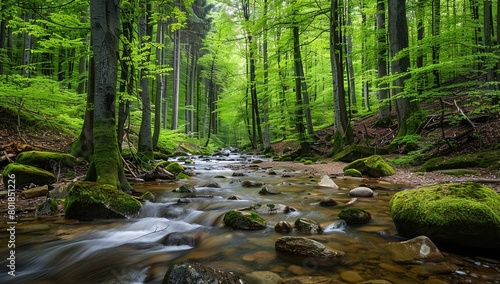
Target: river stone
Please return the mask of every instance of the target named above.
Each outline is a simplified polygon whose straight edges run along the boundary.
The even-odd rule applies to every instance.
[[[252,205],[246,208],[242,209],[243,210],[252,210],[257,213],[260,214],[267,214],[288,213],[298,211],[294,208],[283,204],[255,204],[257,205]]]
[[[251,187],[259,187],[265,185],[261,182],[257,182],[245,180],[245,181],[242,182],[242,187],[250,188]]]
[[[344,172],[349,169],[355,169],[365,175],[376,178],[393,175],[396,173],[393,168],[383,160],[383,158],[378,155],[374,155],[369,157],[356,160],[352,162],[343,168]]]
[[[92,182],[76,182],[67,194],[65,201],[65,218],[75,219],[83,221],[98,219],[128,218],[137,216],[141,207],[141,203],[129,194],[127,194],[113,186],[100,184]]]
[[[258,193],[261,195],[275,195],[280,194],[280,192],[275,190],[270,189],[268,186],[264,186]]]
[[[330,206],[334,206],[338,204],[336,201],[331,198],[327,197],[326,197],[322,199],[319,203],[320,206],[324,206],[326,207]]]
[[[200,187],[216,188],[220,188],[220,185],[216,182],[209,182],[204,184]]]
[[[308,256],[312,257],[323,258],[329,259],[336,260],[344,256],[345,254],[344,252],[332,249],[325,246],[319,242],[308,238],[302,237],[284,236],[277,239],[275,243],[275,247],[276,251],[291,253],[291,254],[296,255],[308,257]]]
[[[409,273],[415,274],[420,277],[424,277],[426,278],[430,276],[441,274],[451,274],[460,269],[457,265],[446,262],[442,262],[438,263],[427,263],[421,264],[412,268]]]
[[[22,186],[30,185],[32,183],[40,186],[50,184],[56,181],[55,176],[51,173],[45,170],[35,167],[27,165],[16,163],[9,163],[4,169],[2,175],[4,185],[13,185],[11,181],[15,181],[15,185],[16,189]],[[15,175],[15,178],[11,179],[10,176]]]
[[[318,222],[314,220],[307,218],[300,218],[295,221],[295,227],[299,232],[315,234],[317,233],[321,233],[325,230],[323,230]]]
[[[345,281],[349,283],[356,283],[360,282],[364,280],[359,274],[358,272],[350,270],[351,271],[344,271],[340,273],[340,277]]]
[[[391,259],[395,262],[400,263],[421,263],[422,261],[431,262],[439,262],[444,260],[444,257],[436,246],[428,237],[424,236],[420,236],[409,240],[401,242],[392,242],[385,245],[384,246],[388,251],[391,255]]]
[[[349,209],[344,209],[339,212],[338,217],[341,219],[345,220],[347,225],[357,225],[364,224],[368,223],[371,219],[371,214],[367,211],[363,209],[357,208],[347,208]]]
[[[194,283],[203,284],[214,283],[235,284],[239,284],[243,283],[242,279],[232,273],[219,270],[200,264],[189,261],[185,261],[172,264],[165,275],[162,284],[190,284]]]
[[[48,185],[43,185],[45,186],[42,186],[26,189],[21,192],[20,195],[23,199],[28,199],[42,196],[46,196],[49,194],[49,190]]]
[[[372,197],[373,195],[373,190],[367,187],[356,187],[349,192],[349,196],[354,197]]]
[[[69,154],[65,153],[52,152],[38,151],[28,151],[22,152],[16,157],[16,163],[28,165],[35,167],[40,168],[47,170],[57,169],[61,167],[64,168],[71,168],[77,165],[78,163],[77,159],[73,156]]]
[[[57,201],[51,198],[47,198],[44,202],[36,207],[36,210],[35,214],[38,215],[49,215],[57,212],[58,210],[58,205]]]
[[[235,229],[252,230],[266,229],[266,223],[264,219],[255,212],[251,210],[242,211],[238,210],[232,210],[225,213],[223,220],[226,225]]]
[[[250,282],[250,283],[261,284],[277,284],[282,283],[282,278],[276,273],[269,271],[255,271],[248,274],[246,274],[244,278]]]
[[[417,189],[401,191],[394,195],[389,204],[391,214],[399,235],[409,238],[424,235],[436,242],[480,248],[500,248],[500,195],[490,188],[480,184],[469,182],[437,185],[421,187]]]
[[[339,187],[328,175],[324,175],[320,178],[322,179],[315,185],[318,187],[330,188],[333,189],[338,190],[339,188]]]
[[[173,192],[184,193],[192,193],[196,192],[196,188],[193,185],[185,184],[173,190]]]
[[[292,226],[289,222],[285,221],[279,221],[274,227],[276,232],[281,233],[288,233],[294,230]]]

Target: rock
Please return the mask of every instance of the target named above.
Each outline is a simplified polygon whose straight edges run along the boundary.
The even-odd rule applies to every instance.
[[[444,260],[444,257],[434,243],[430,239],[425,236],[420,236],[409,240],[401,242],[392,242],[383,246],[388,250],[391,255],[391,259],[395,262],[402,263],[421,263],[422,261],[431,262],[439,262]]]
[[[399,234],[408,238],[424,235],[436,242],[480,248],[500,248],[500,195],[490,188],[476,183],[455,183],[421,187],[417,189],[401,191],[393,196],[389,204],[391,215]]]
[[[24,185],[28,185],[32,183],[38,185],[45,185],[53,183],[56,179],[53,174],[45,170],[31,166],[17,163],[11,163],[5,167],[2,176],[4,185],[14,185],[8,180],[13,180],[15,183],[15,187],[19,188]],[[10,177],[15,176],[14,179]]]
[[[376,178],[393,175],[395,172],[393,168],[388,164],[378,155],[374,155],[369,157],[356,160],[352,162],[343,168],[344,172],[350,169],[355,169],[365,175]]]
[[[277,173],[273,170],[272,169],[268,171],[267,174],[270,175],[276,175]]]
[[[344,209],[339,212],[338,217],[341,219],[345,220],[347,225],[357,225],[364,224],[368,223],[371,219],[371,215],[368,211],[358,208],[347,208],[349,209]]]
[[[266,224],[265,220],[252,210],[242,211],[236,210],[232,210],[225,213],[223,220],[226,225],[235,229],[252,230],[266,229]]]
[[[319,242],[308,238],[302,237],[284,236],[277,239],[275,243],[275,247],[276,251],[291,253],[291,254],[296,255],[308,257],[325,258],[335,260],[342,258],[345,254],[344,252],[332,249],[325,246]]]
[[[104,185],[91,182],[76,182],[69,191],[65,201],[65,218],[76,219],[83,221],[87,221],[97,219],[128,218],[137,216],[141,207],[141,203],[133,197],[110,185]]]
[[[196,188],[193,185],[185,184],[173,190],[173,192],[184,193],[192,193],[196,192]]]
[[[356,283],[360,282],[364,280],[359,274],[358,272],[354,271],[344,271],[340,273],[340,275],[341,279],[349,283]]]
[[[275,190],[270,189],[268,186],[264,186],[258,193],[261,195],[275,195],[280,194],[280,192]]]
[[[384,279],[373,279],[375,280],[369,280],[360,282],[357,284],[393,284],[393,283]]]
[[[220,188],[220,185],[216,182],[209,182],[204,184],[200,187],[218,188]]]
[[[269,214],[286,213],[298,211],[294,208],[283,204],[255,204],[257,205],[252,205],[246,208],[242,209],[243,210],[251,210],[259,214]]]
[[[321,276],[320,276],[295,276],[291,277],[288,277],[282,280],[281,284],[343,284],[343,282],[327,277]]]
[[[36,215],[49,215],[54,213],[58,211],[58,205],[57,201],[51,198],[47,198],[44,202],[36,207]]]
[[[27,199],[43,196],[47,196],[49,194],[49,190],[48,185],[43,185],[45,186],[42,186],[26,189],[21,192],[20,195],[22,198]]]
[[[265,185],[261,182],[255,182],[246,180],[242,182],[242,187],[250,188],[251,187],[259,187]]]
[[[177,200],[177,204],[188,204],[192,202],[189,198],[181,198]]]
[[[241,172],[233,172],[232,175],[234,177],[238,177],[245,176],[245,174]]]
[[[339,189],[339,186],[327,175],[323,175],[321,179],[316,185],[316,186],[321,187],[329,188],[337,190]]]
[[[184,172],[184,167],[180,164],[176,162],[170,162],[165,168],[166,170],[175,176],[176,176],[179,174]]]
[[[292,226],[289,222],[285,221],[279,221],[275,226],[274,228],[276,232],[281,233],[289,233],[293,231],[293,227]]]
[[[362,177],[362,173],[359,171],[355,169],[347,169],[344,173],[345,176],[356,177]]]
[[[367,187],[356,187],[349,192],[349,196],[354,197],[372,197],[374,193],[373,194],[373,190]]]
[[[152,202],[155,200],[155,196],[150,192],[148,191],[141,194],[139,198],[142,200],[146,200]]]
[[[73,185],[73,182],[68,182],[64,183],[56,183],[52,186],[54,187],[53,189],[49,191],[49,195],[48,196],[55,199],[64,198],[67,194],[69,190]]]
[[[255,271],[245,275],[245,279],[247,279],[250,283],[261,284],[277,284],[282,283],[282,278],[276,273],[269,271]]]
[[[242,199],[237,196],[233,195],[230,196],[226,199],[231,200],[240,200]]]
[[[336,201],[331,198],[326,197],[322,199],[319,203],[320,206],[324,206],[326,207],[330,206],[334,206],[338,204]]]
[[[312,234],[321,233],[324,231],[321,227],[319,223],[314,220],[307,218],[300,218],[295,221],[295,228],[299,231],[305,233],[310,233]]]
[[[71,168],[77,165],[78,163],[77,159],[73,156],[69,154],[63,153],[54,152],[34,151],[28,151],[26,152],[22,152],[18,155],[16,159],[16,163],[27,165],[47,170],[58,169],[59,167],[66,168]]]
[[[430,276],[442,274],[451,274],[459,269],[458,265],[451,264],[447,262],[441,262],[439,263],[425,263],[412,268],[409,272],[415,274],[419,277],[424,277],[426,278]]]
[[[216,269],[200,264],[189,261],[184,261],[182,262],[172,264],[165,275],[162,284],[187,284],[196,283],[200,284],[209,283],[240,284],[244,282],[237,276],[230,272],[227,272]]]
[[[229,184],[236,184],[244,182],[240,179],[233,179],[229,181]]]

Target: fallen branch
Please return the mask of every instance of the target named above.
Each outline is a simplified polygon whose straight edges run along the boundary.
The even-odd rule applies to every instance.
[[[475,131],[476,127],[475,124],[471,121],[463,111],[458,105],[455,99],[454,102],[454,103],[459,112],[466,120],[474,129]]]

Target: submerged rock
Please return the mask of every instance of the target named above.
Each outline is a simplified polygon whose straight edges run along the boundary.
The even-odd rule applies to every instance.
[[[356,160],[344,167],[343,170],[345,172],[350,169],[355,169],[364,174],[376,178],[386,176],[394,175],[395,173],[394,169],[388,164],[383,160],[383,158],[378,155],[374,155],[369,157]]]
[[[223,220],[226,225],[235,229],[252,230],[266,229],[266,223],[264,219],[255,212],[251,210],[242,211],[236,210],[232,210],[225,213]]]
[[[278,251],[290,253],[294,255],[315,257],[320,258],[337,259],[342,257],[346,254],[344,252],[332,249],[325,246],[319,242],[308,238],[302,237],[285,236],[280,238],[276,240],[275,245],[275,249]]]
[[[24,185],[28,185],[32,183],[38,185],[45,185],[53,183],[56,179],[53,174],[45,170],[35,167],[27,165],[16,163],[9,163],[4,169],[2,176],[4,185],[15,185],[15,188],[18,188]],[[12,181],[15,181],[15,184],[12,184]],[[16,178],[11,178],[13,176]]]
[[[242,187],[250,188],[251,187],[259,187],[265,185],[261,182],[257,182],[245,180],[245,181],[242,182]]]
[[[433,262],[437,262],[444,261],[444,257],[440,251],[434,243],[430,239],[425,236],[418,236],[418,237],[411,239],[407,241],[399,242],[392,242],[385,245],[384,246],[388,251],[391,255],[391,259],[395,262],[402,263],[420,263],[423,261]]]
[[[322,187],[334,189],[339,189],[339,186],[327,175],[323,175],[321,179],[316,185],[318,187]]]
[[[347,225],[358,225],[368,223],[371,219],[371,215],[368,211],[358,208],[347,208],[349,209],[344,209],[339,212],[338,217],[341,219],[345,220]]]
[[[281,233],[289,233],[293,231],[293,227],[292,226],[289,222],[285,221],[279,221],[275,226],[274,228],[276,232]]]
[[[481,248],[500,248],[500,195],[490,188],[476,183],[455,183],[421,187],[417,189],[401,191],[394,195],[389,204],[392,217],[399,234],[408,238],[424,235],[437,242]]]
[[[261,195],[275,195],[280,194],[280,192],[269,188],[268,186],[264,186],[258,193]]]
[[[252,205],[246,208],[242,209],[243,210],[251,210],[259,214],[269,214],[286,213],[298,211],[294,208],[283,204],[277,204],[271,203],[269,204],[260,204]]]
[[[128,218],[137,216],[141,207],[141,203],[132,196],[121,191],[110,185],[104,185],[92,182],[76,182],[69,191],[66,197],[65,204],[65,218],[76,219],[86,221],[97,219]]]
[[[172,284],[213,283],[236,284],[244,283],[242,279],[231,272],[227,272],[216,269],[200,264],[189,261],[185,261],[172,264],[165,275],[162,284]]]
[[[338,204],[338,202],[337,202],[331,198],[327,197],[326,197],[322,199],[319,203],[320,206],[324,206],[326,207],[330,206],[334,206]]]
[[[193,185],[185,184],[173,190],[173,192],[184,193],[192,193],[196,192],[196,188]]]
[[[322,233],[324,230],[323,230],[318,222],[314,220],[307,218],[300,218],[295,221],[295,228],[299,231],[301,232],[314,234],[318,233]]]

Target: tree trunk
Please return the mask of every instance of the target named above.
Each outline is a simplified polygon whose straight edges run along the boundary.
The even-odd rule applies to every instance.
[[[378,80],[383,80],[387,75],[387,45],[386,38],[385,13],[385,7],[384,0],[377,0],[377,45],[378,50],[377,59],[377,70]],[[380,104],[378,114],[378,125],[391,125],[391,119],[389,103],[389,93],[387,84],[383,83],[378,83],[378,99]]]
[[[164,96],[165,86],[165,78],[164,74],[156,74],[156,84],[155,105],[155,109],[154,130],[152,139],[152,143],[153,149],[157,149],[160,134],[161,126],[162,104],[162,100]],[[163,46],[164,42],[164,31],[163,29],[164,25],[164,21],[159,21],[157,25],[156,41],[159,46],[156,50],[156,61],[158,65],[163,66],[165,57],[164,58],[165,47]]]
[[[180,77],[180,62],[181,42],[180,37],[181,37],[179,28],[174,31],[174,54],[173,63],[174,61],[173,68],[173,91],[172,114],[172,129],[175,130],[178,128],[178,123],[179,101]]]
[[[90,4],[92,41],[92,47],[94,55],[95,69],[95,86],[94,109],[93,136],[94,151],[93,158],[86,179],[90,181],[94,181],[101,184],[108,184],[120,188],[125,191],[130,191],[131,188],[126,179],[123,169],[121,157],[117,141],[115,117],[115,107],[117,72],[117,60],[119,33],[120,11],[119,5],[113,0],[91,0]]]
[[[23,60],[23,64],[22,75],[26,77],[30,77],[30,71],[29,66],[31,63],[31,51],[33,48],[33,36],[28,34],[26,31],[24,34],[24,41]],[[25,14],[23,17],[25,22],[28,22],[31,18],[32,20],[32,14]]]
[[[263,59],[264,83],[263,81],[264,87],[264,92],[263,90],[264,96],[262,102],[263,115],[264,131],[263,144],[264,142],[264,149],[267,150],[271,148],[271,145],[269,129],[269,105],[268,84],[269,78],[268,80],[269,75],[268,68],[268,47],[267,18],[268,4],[267,0],[264,0],[264,5],[263,18],[264,18],[262,51],[263,55]]]
[[[433,0],[432,5],[433,10],[432,13],[432,35],[434,39],[434,43],[432,46],[432,60],[434,66],[438,65],[440,60],[440,45],[437,39],[440,33],[441,17],[441,9],[440,0]],[[435,67],[433,71],[434,79],[434,85],[436,88],[440,88],[440,73],[438,67]]]
[[[118,110],[117,136],[119,148],[122,148],[123,141],[125,134],[125,123],[128,117],[130,108],[130,100],[123,95],[134,96],[134,84],[135,72],[134,65],[131,59],[131,46],[130,46],[134,39],[134,35],[133,24],[131,20],[122,21],[122,27],[124,40],[122,48],[122,58],[120,61],[121,65],[120,84],[120,94]],[[133,10],[126,12],[133,15]]]
[[[294,52],[293,51],[294,63],[295,87],[296,108],[295,106],[295,124],[296,130],[298,134],[300,142],[304,142],[307,140],[305,132],[304,123],[304,114],[303,109],[304,107],[302,99],[301,72],[301,57],[300,50],[299,29],[298,24],[295,24],[293,28]]]
[[[408,29],[406,19],[406,13],[405,0],[389,0],[389,24],[390,50],[392,56],[397,56],[399,57],[391,62],[391,68],[393,75],[397,76],[393,83],[393,96],[395,99],[395,103],[398,121],[398,132],[396,139],[402,138],[404,136],[418,133],[420,125],[422,121],[422,115],[419,103],[416,98],[408,95],[400,95],[404,90],[406,80],[410,76],[404,73],[409,72],[410,62],[408,55],[400,56],[398,53],[408,47]]]

